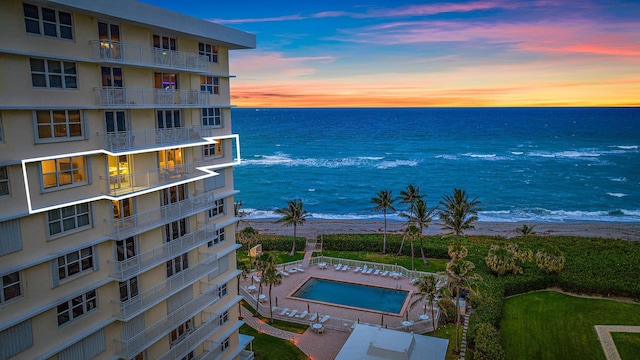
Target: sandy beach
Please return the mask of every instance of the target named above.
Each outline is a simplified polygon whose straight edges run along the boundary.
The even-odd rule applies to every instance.
[[[535,225],[534,232],[538,235],[546,236],[559,235],[606,238],[636,241],[640,240],[640,224],[634,223],[595,222],[537,223],[528,222],[524,223],[514,223],[475,222],[475,229],[465,232],[470,235],[478,234],[503,236],[509,238],[520,235],[516,229],[522,227],[523,224]],[[297,235],[310,239],[315,239],[317,235],[324,234],[349,233],[383,233],[384,221],[357,221],[308,219],[305,224],[297,227]],[[283,226],[273,220],[242,220],[240,227],[247,226],[252,226],[262,234],[269,235],[293,235],[293,228]],[[400,233],[405,223],[396,221],[392,222],[387,221],[387,233]],[[440,224],[434,221],[424,233],[428,235],[435,235],[445,233]]]

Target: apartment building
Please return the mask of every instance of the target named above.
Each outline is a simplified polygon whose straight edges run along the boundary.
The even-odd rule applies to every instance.
[[[0,359],[252,359],[251,338],[239,334],[238,305],[235,232],[233,166],[240,162],[239,139],[231,130],[228,51],[255,48],[255,35],[131,0],[0,0]]]

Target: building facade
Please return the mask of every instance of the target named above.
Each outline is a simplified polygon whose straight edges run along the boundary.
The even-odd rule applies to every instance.
[[[229,50],[255,48],[255,35],[130,0],[0,0],[0,269],[0,359],[252,359],[254,354],[246,349],[252,338],[239,334],[238,307],[235,230],[233,167],[240,161],[239,137],[231,132],[229,81]]]

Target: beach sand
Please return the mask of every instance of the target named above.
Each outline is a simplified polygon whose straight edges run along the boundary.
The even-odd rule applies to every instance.
[[[634,223],[592,222],[540,223],[524,222],[505,222],[501,223],[489,222],[475,222],[475,229],[466,231],[465,234],[472,235],[493,235],[511,238],[519,235],[518,229],[524,224],[531,226],[535,224],[534,231],[537,235],[546,236],[559,235],[618,239],[636,241],[640,241],[640,224]],[[369,233],[383,233],[384,221],[332,220],[307,219],[303,226],[297,226],[297,236],[313,239],[322,234]],[[293,228],[284,226],[274,220],[246,220],[242,219],[240,227],[251,226],[264,235],[278,235],[293,236]],[[397,233],[401,232],[405,222],[387,221],[387,233]],[[425,232],[426,235],[438,235],[446,232],[438,222],[434,221]]]

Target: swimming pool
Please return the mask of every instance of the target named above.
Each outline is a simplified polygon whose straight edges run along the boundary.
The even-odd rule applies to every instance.
[[[298,289],[291,296],[303,299],[318,301],[359,308],[384,312],[399,314],[408,295],[408,291],[397,290],[344,282],[315,278],[311,278]]]

